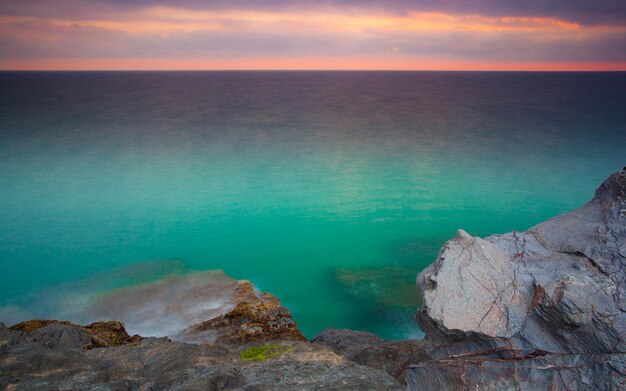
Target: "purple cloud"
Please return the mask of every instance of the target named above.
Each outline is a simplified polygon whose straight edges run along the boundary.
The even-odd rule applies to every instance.
[[[93,15],[105,12],[121,12],[155,6],[162,6],[192,9],[282,10],[289,9],[307,9],[312,10],[330,6],[343,6],[369,10],[402,13],[413,11],[438,12],[453,14],[467,14],[497,17],[509,16],[522,17],[544,17],[555,18],[588,25],[626,25],[626,1],[622,0],[480,0],[473,1],[463,0],[389,0],[385,1],[365,0],[220,0],[213,1],[193,0],[136,0],[132,1],[122,0],[8,0],[0,3],[0,15],[25,15],[43,17],[73,17]]]

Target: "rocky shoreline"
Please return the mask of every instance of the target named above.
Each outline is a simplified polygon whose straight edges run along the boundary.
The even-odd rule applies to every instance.
[[[249,281],[238,281],[229,311],[191,325],[170,338],[129,336],[121,322],[98,322],[85,326],[58,321],[34,320],[7,327],[0,322],[0,388],[10,390],[345,390],[563,390],[626,390],[626,169],[609,176],[586,206],[546,221],[523,232],[515,232],[483,238],[473,237],[460,229],[456,237],[445,244],[435,262],[416,277],[423,296],[423,306],[415,318],[426,335],[424,340],[385,341],[372,334],[360,331],[327,329],[308,342],[299,331],[289,312],[274,295],[257,292]]]

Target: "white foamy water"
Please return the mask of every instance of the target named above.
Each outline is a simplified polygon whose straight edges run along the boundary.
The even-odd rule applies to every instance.
[[[48,318],[66,320],[80,324],[86,324],[102,320],[118,320],[124,322],[128,333],[157,337],[168,336],[172,337],[189,326],[214,318],[231,310],[236,305],[233,298],[238,282],[219,270],[212,270],[182,274],[168,275],[158,280],[95,293],[89,291],[89,281],[71,285],[75,289],[64,287],[32,299],[32,305],[24,307],[7,306],[0,308],[0,319],[10,324],[27,319],[36,318]]]

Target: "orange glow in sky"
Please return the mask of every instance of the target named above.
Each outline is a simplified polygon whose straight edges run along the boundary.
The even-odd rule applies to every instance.
[[[394,13],[355,8],[339,8],[325,7],[320,10],[202,10],[156,6],[123,11],[70,17],[31,15],[0,15],[0,49],[0,69],[49,69],[53,70],[126,69],[174,70],[179,69],[317,69],[366,70],[379,69],[412,70],[626,70],[626,56],[614,53],[626,39],[626,26],[618,24],[584,24],[552,17],[524,16],[483,16],[479,14],[453,14],[417,11]]]

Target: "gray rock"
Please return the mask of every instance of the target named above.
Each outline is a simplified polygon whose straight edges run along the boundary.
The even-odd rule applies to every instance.
[[[312,339],[312,343],[326,346],[333,350],[334,352],[347,358],[352,359],[363,350],[374,345],[384,342],[384,340],[372,333],[352,330],[327,328]]]
[[[322,345],[331,349],[336,353],[359,364],[384,371],[401,383],[405,383],[405,370],[412,363],[420,362],[430,358],[426,351],[431,347],[425,341],[419,340],[386,341],[369,332],[330,328],[324,330],[312,339],[312,343]]]
[[[414,363],[418,363],[430,359],[430,348],[425,340],[402,340],[398,341],[388,341],[365,348],[351,359],[358,364],[385,371],[399,382],[404,384],[406,380],[406,371],[409,366]]]
[[[599,355],[566,355],[550,354],[543,357],[532,357],[515,360],[486,360],[478,358],[450,359],[433,362],[425,362],[412,366],[407,372],[407,384],[409,389],[422,391],[439,390],[446,391],[469,390],[499,391],[536,390],[626,390],[626,378],[623,371],[615,370],[619,366],[623,367],[626,359],[623,354]]]
[[[40,319],[22,322],[8,329],[0,327],[0,336],[11,341],[0,347],[0,389],[24,390],[43,389],[74,390],[339,390],[396,390],[402,388],[399,382],[383,370],[368,368],[335,353],[327,347],[306,341],[291,318],[290,312],[280,304],[279,300],[270,294],[257,294],[249,282],[241,282],[235,292],[238,303],[232,310],[216,318],[188,328],[186,338],[203,344],[173,342],[168,338],[145,338],[127,335],[123,323],[113,321],[99,322],[84,326],[58,321]],[[250,358],[249,348],[267,347],[272,355]],[[383,341],[369,333],[359,333],[374,342]],[[218,335],[214,340],[208,339],[205,335]],[[252,327],[257,327],[259,332],[249,333]]]
[[[398,390],[402,388],[396,380],[383,371],[361,366],[336,354],[327,348],[305,342],[285,341],[280,343],[284,348],[281,354],[262,360],[242,360],[240,355],[249,345],[235,347],[231,345],[210,346],[189,344],[158,339],[148,339],[138,343],[96,349],[80,350],[58,346],[53,350],[35,342],[0,348],[0,389],[24,390],[43,389],[78,390],[277,390]]]
[[[34,341],[47,347],[53,349],[80,349],[87,346],[91,343],[91,337],[78,326],[59,323],[53,323],[34,331],[30,335],[34,340]]]
[[[479,389],[544,389],[551,383],[569,389],[586,389],[585,379],[596,379],[604,388],[624,382],[623,371],[616,369],[623,364],[607,365],[626,352],[626,287],[626,170],[610,176],[597,190],[592,200],[585,206],[537,225],[524,232],[514,232],[480,239],[460,230],[455,238],[446,243],[434,263],[417,276],[417,283],[423,294],[423,307],[416,317],[432,347],[429,354],[432,360],[421,363],[408,371],[412,389],[427,389],[426,382],[435,382],[442,389],[461,389],[480,385]],[[504,378],[512,373],[518,374],[509,383]],[[519,359],[533,356],[541,354],[541,358]],[[530,382],[523,381],[527,374]]]

